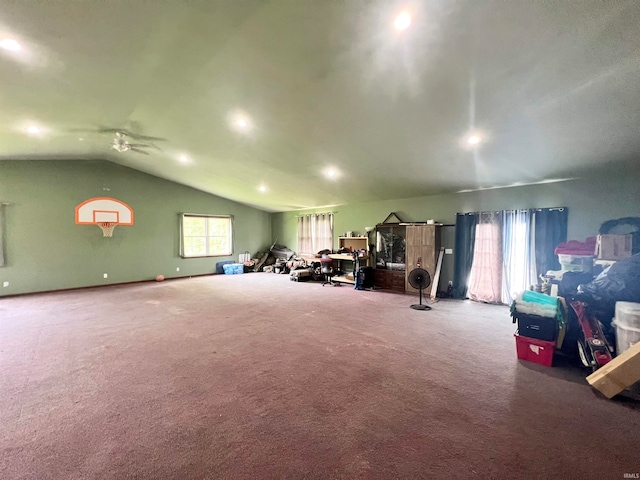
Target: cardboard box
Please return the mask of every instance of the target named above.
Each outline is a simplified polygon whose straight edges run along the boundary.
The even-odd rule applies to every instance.
[[[611,398],[620,393],[625,389],[630,387],[640,380],[640,343],[637,343],[586,378],[589,384],[594,388],[598,390],[608,398]]]
[[[622,235],[605,234],[597,236],[595,255],[601,260],[618,260],[630,257],[632,254],[632,235]]]

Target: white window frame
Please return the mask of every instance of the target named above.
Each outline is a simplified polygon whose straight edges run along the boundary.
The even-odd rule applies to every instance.
[[[180,238],[180,256],[184,258],[220,257],[233,255],[233,215],[227,215],[197,214],[189,213],[181,213],[179,216]],[[205,240],[206,252],[204,255],[200,254],[190,255],[185,252],[185,245],[184,222],[185,218],[191,218],[193,217],[206,219],[205,228],[206,235],[204,236]],[[209,239],[214,237],[209,234],[209,219],[213,218],[218,219],[224,219],[228,220],[229,226],[228,240],[229,250],[224,252],[209,252],[210,244]]]

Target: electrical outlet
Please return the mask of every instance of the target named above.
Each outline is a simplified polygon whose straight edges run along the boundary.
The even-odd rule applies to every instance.
[[[176,271],[179,272],[180,271],[180,267],[176,267]]]
[[[106,273],[104,273],[103,276],[103,278],[106,278],[104,279],[108,278],[108,274]]]
[[[9,287],[9,283],[8,281],[4,281],[3,283],[3,287]]]
[[[449,248],[445,248],[445,254],[453,254],[453,249]]]

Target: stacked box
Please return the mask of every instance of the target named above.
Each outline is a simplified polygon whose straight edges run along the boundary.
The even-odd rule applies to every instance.
[[[596,250],[595,254],[599,260],[618,260],[630,257],[632,254],[632,235],[629,234],[625,235],[603,234],[597,236]]]
[[[536,315],[532,315],[517,313],[513,317],[517,319],[518,325],[518,330],[520,335],[540,340],[549,341],[556,341],[558,334],[558,322],[555,317],[544,317]]]
[[[230,263],[232,264],[227,264],[223,265],[224,273],[228,275],[241,274],[245,273],[244,272],[244,265],[239,263]]]

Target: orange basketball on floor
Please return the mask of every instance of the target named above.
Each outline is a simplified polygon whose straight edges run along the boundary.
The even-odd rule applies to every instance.
[[[157,275],[156,277],[156,281],[160,282],[164,280],[166,278],[162,275]]]

